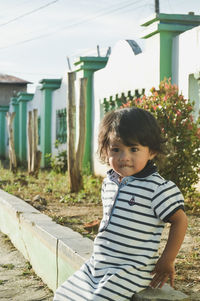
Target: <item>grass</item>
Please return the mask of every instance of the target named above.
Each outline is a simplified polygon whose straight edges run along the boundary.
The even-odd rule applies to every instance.
[[[2,267],[2,268],[10,270],[14,269],[15,266],[12,264],[4,264],[0,266]]]
[[[15,175],[7,169],[0,167],[0,188],[7,192],[16,196],[26,201],[34,207],[45,214],[50,216],[53,220],[62,225],[67,226],[80,233],[83,235],[94,238],[95,233],[90,234],[86,232],[83,226],[86,223],[92,221],[92,219],[96,219],[101,218],[96,206],[101,206],[101,196],[100,198],[102,178],[89,175],[84,175],[83,177],[84,189],[76,193],[71,193],[69,190],[67,173],[63,174],[59,174],[51,170],[40,170],[37,178],[28,175],[27,171],[23,170],[19,170]],[[81,208],[86,206],[90,209],[92,206],[99,216],[91,216],[86,211],[83,215],[81,212]],[[66,208],[70,208],[72,207],[76,208],[76,212],[66,216]]]
[[[9,193],[14,194],[25,200],[30,198],[34,195],[39,194],[47,199],[49,199],[53,193],[53,197],[63,203],[70,204],[74,204],[78,203],[87,202],[96,204],[100,204],[100,196],[101,178],[89,176],[83,176],[84,184],[84,189],[78,193],[70,193],[68,186],[68,181],[67,174],[58,174],[52,171],[40,171],[37,179],[33,177],[28,175],[26,171],[17,172],[14,176],[9,170],[0,168],[0,188]]]
[[[54,217],[51,219],[57,223],[64,225],[67,224],[81,224],[82,222],[82,220],[77,218],[65,217]]]
[[[23,270],[22,275],[21,273],[22,276],[33,275],[35,276],[35,274],[30,263],[27,261],[26,264],[25,268]]]

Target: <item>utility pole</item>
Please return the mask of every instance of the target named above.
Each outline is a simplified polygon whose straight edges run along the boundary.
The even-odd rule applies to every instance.
[[[67,57],[67,61],[69,70],[71,71],[72,70],[71,67],[70,60],[68,56]]]
[[[158,14],[160,13],[160,9],[159,0],[155,0],[155,13],[159,13]]]

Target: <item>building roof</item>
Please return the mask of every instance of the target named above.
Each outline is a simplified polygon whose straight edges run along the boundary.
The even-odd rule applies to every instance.
[[[30,82],[17,77],[5,74],[1,74],[0,72],[0,84],[4,84],[2,83],[9,84],[16,84],[23,85],[32,83]]]

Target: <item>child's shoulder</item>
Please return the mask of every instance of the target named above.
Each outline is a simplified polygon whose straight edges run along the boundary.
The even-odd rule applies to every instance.
[[[158,172],[154,172],[154,173],[144,178],[137,178],[133,180],[137,180],[137,181],[142,183],[143,181],[144,185],[152,185],[156,187],[162,185],[167,182],[169,182],[166,179],[161,176]]]
[[[148,177],[150,182],[152,182],[154,186],[154,192],[156,195],[167,194],[171,193],[172,194],[178,194],[182,195],[180,190],[176,184],[172,181],[164,178],[157,172]]]
[[[137,180],[143,182],[143,185],[147,187],[151,187],[151,189],[155,192],[157,190],[164,190],[169,188],[167,187],[175,187],[176,185],[171,180],[167,180],[161,176],[158,172],[156,172],[152,174],[145,178],[139,179]]]
[[[151,183],[153,183],[157,186],[163,185],[168,182],[165,178],[164,178],[157,172],[156,172],[152,174],[145,179],[143,180]]]

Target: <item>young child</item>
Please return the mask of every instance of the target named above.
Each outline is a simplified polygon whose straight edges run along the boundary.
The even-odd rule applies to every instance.
[[[93,253],[90,259],[62,285],[56,291],[54,301],[70,300],[77,301],[101,301],[105,300],[116,301],[130,300],[133,295],[149,286],[154,288],[162,287],[169,277],[171,286],[174,286],[174,261],[183,241],[187,226],[187,220],[184,210],[184,202],[182,194],[174,183],[166,180],[160,176],[152,160],[162,151],[163,141],[159,127],[153,116],[147,111],[137,108],[126,108],[107,113],[101,123],[99,135],[99,154],[101,159],[111,167],[102,186],[103,217],[95,240]],[[157,253],[163,228],[166,221],[171,224],[168,240],[162,255],[159,259]]]

